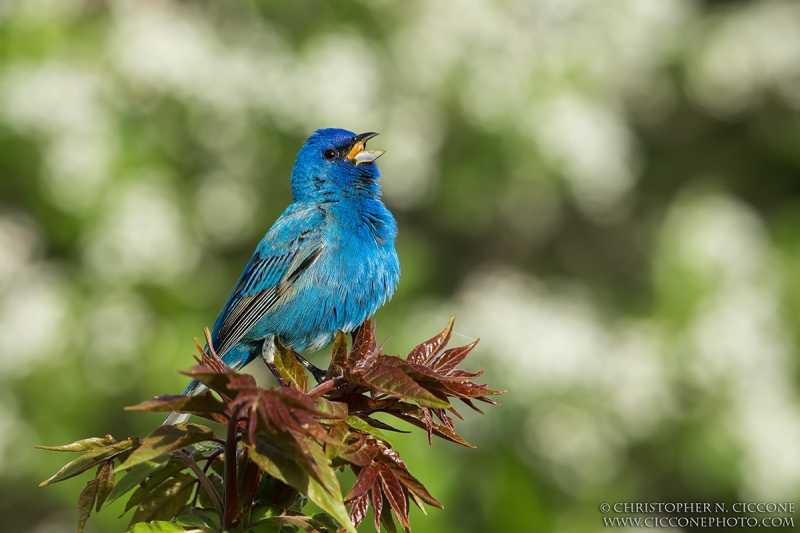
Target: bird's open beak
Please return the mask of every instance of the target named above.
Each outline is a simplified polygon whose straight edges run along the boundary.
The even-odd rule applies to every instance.
[[[370,139],[378,135],[378,133],[372,132],[367,132],[355,136],[351,149],[346,157],[347,160],[355,162],[356,165],[363,163],[368,163],[373,162],[386,152],[383,150],[365,150],[366,142]]]

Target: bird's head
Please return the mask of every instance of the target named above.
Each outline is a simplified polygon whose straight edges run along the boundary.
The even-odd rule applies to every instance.
[[[373,132],[358,134],[345,130],[331,128],[317,130],[307,139],[298,154],[292,174],[292,190],[295,201],[303,199],[312,199],[323,200],[335,194],[363,194],[376,196],[380,194],[378,181],[381,173],[374,161],[384,154],[384,150],[366,150],[366,142],[379,134]]]

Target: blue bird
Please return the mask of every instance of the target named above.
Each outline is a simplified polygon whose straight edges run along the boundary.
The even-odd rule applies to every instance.
[[[371,132],[357,135],[344,129],[319,129],[310,136],[299,151],[291,176],[292,204],[283,212],[258,245],[235,286],[214,325],[211,338],[217,352],[228,366],[239,370],[261,355],[277,378],[274,362],[274,338],[296,351],[317,350],[331,343],[337,331],[352,332],[392,296],[399,279],[400,269],[394,243],[397,232],[396,221],[381,200],[380,173],[375,161],[384,151],[366,149],[366,142],[378,134]],[[175,424],[186,420],[188,415],[172,413],[164,423]],[[206,388],[194,380],[184,394],[198,394]],[[312,366],[299,355],[297,359],[308,367]]]

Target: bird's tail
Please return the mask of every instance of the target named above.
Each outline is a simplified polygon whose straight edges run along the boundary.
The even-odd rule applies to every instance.
[[[201,394],[207,390],[207,386],[195,380],[193,380],[186,389],[183,394],[185,396],[192,396]],[[175,413],[173,412],[168,415],[162,425],[175,425],[187,421],[191,415],[183,413]]]

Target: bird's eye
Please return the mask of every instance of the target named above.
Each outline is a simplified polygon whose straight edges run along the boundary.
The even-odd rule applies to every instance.
[[[334,149],[326,149],[323,153],[323,157],[327,160],[331,160],[335,159],[338,155],[338,152]]]

